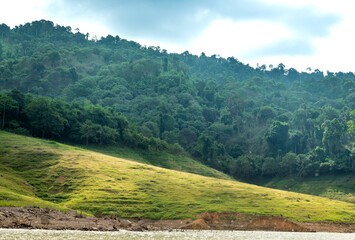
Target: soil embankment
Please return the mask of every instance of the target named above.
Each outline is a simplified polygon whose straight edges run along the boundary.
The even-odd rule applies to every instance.
[[[90,230],[113,231],[121,229],[137,231],[151,231],[181,229],[204,230],[253,230],[276,231],[284,231],[307,232],[313,231],[334,232],[355,232],[355,224],[317,223],[307,223],[293,222],[281,217],[247,215],[235,213],[205,213],[198,215],[196,220],[189,219],[185,220],[161,220],[139,219],[132,219],[120,218],[112,216],[108,217],[99,217],[83,216],[74,210],[67,213],[61,212],[57,210],[52,210],[48,208],[43,209],[35,207],[0,207],[0,228],[18,228],[41,229],[49,229],[62,230],[66,229],[77,230]]]

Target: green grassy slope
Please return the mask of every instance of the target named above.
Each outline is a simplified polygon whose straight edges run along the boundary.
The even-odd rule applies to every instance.
[[[115,157],[121,158],[147,164],[169,169],[191,173],[193,173],[209,177],[232,180],[233,178],[228,175],[216,170],[188,157],[180,155],[175,155],[167,153],[161,152],[151,152],[143,150],[120,147],[101,146],[95,145],[88,146],[80,146],[83,148]]]
[[[66,210],[65,207],[55,203],[43,200],[36,196],[34,187],[28,183],[25,179],[21,177],[14,171],[9,168],[4,166],[5,165],[0,164],[0,206],[30,206],[49,207],[58,209],[62,210]],[[0,151],[1,155],[5,151]]]
[[[49,141],[20,136],[0,131],[0,161],[1,165],[0,194],[0,204],[11,204],[32,205],[51,202],[53,207],[59,206],[82,210],[89,213],[114,214],[124,217],[169,218],[184,218],[193,217],[199,213],[208,211],[219,212],[234,212],[254,214],[284,216],[292,220],[303,221],[324,221],[355,222],[355,204],[307,195],[265,188],[229,180],[224,180],[188,173],[165,169],[110,156]],[[15,184],[8,184],[14,179]]]
[[[308,194],[325,197],[333,199],[355,203],[355,176],[352,174],[345,174],[341,175],[328,175],[316,177],[298,178],[287,178],[283,179],[275,178],[270,181],[261,183],[262,186],[269,187],[296,192]]]

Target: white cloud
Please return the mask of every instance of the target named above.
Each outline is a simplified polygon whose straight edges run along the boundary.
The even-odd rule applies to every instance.
[[[291,0],[286,3],[298,6],[307,5],[313,5],[322,11],[340,14],[342,17],[342,21],[337,25],[331,28],[329,36],[325,38],[318,38],[313,40],[316,53],[312,56],[305,56],[289,57],[285,56],[277,57],[270,57],[266,58],[260,57],[249,62],[254,65],[257,63],[271,63],[275,65],[281,62],[285,64],[288,67],[293,67],[299,70],[304,70],[308,67],[317,68],[324,71],[342,71],[346,72],[350,71],[355,72],[355,61],[353,60],[355,55],[355,48],[353,47],[355,40],[355,33],[352,31],[355,20],[355,16],[353,13],[353,9],[355,9],[355,2],[342,0],[333,1],[311,0]],[[267,0],[268,2],[277,3],[284,3],[287,1],[277,0]]]
[[[48,17],[45,11],[46,8],[49,3],[47,0],[33,0],[29,1],[15,0],[9,1],[2,1],[0,11],[0,22],[8,25],[12,27],[29,22],[36,20],[40,20]]]
[[[247,55],[250,50],[261,45],[271,43],[277,40],[287,38],[292,36],[292,33],[283,26],[277,23],[260,21],[253,21],[233,22],[230,20],[218,20],[213,22],[201,36],[191,42],[189,46],[193,51],[195,53],[205,52],[207,55],[218,54],[224,57],[236,56],[242,58]]]
[[[313,41],[313,46],[315,50],[313,55],[305,56],[300,55],[296,56],[255,56],[252,58],[248,53],[253,50],[284,39],[291,39],[296,37],[295,33],[285,27],[282,23],[259,21],[252,21],[234,22],[227,19],[219,20],[212,22],[208,28],[197,38],[184,45],[161,44],[151,41],[148,45],[158,45],[173,52],[181,52],[188,49],[190,53],[199,55],[202,51],[209,55],[218,54],[224,57],[228,57],[233,56],[245,63],[249,63],[255,67],[258,63],[267,65],[272,64],[275,66],[280,63],[284,63],[288,69],[292,67],[304,72],[309,66],[313,69],[336,71],[355,71],[355,65],[351,58],[355,55],[355,48],[352,47],[352,43],[355,42],[355,38],[351,27],[355,20],[351,11],[354,7],[351,2],[339,0],[341,2],[310,0],[292,0],[288,1],[274,0],[267,0],[275,4],[285,3],[299,7],[310,5],[322,13],[336,13],[342,16],[342,21],[337,25],[331,28],[329,36],[322,38],[315,38]],[[299,39],[305,38],[307,36],[298,36]]]

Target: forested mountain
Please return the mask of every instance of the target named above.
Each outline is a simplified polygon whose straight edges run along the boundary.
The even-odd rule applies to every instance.
[[[318,70],[301,72],[283,65],[253,68],[232,57],[225,59],[215,55],[208,57],[203,53],[199,56],[193,55],[187,51],[180,54],[170,53],[157,47],[147,47],[131,41],[109,35],[100,39],[89,40],[89,36],[71,28],[55,25],[49,21],[40,20],[10,29],[6,24],[0,25],[0,100],[2,127],[10,131],[53,139],[88,144],[119,144],[151,150],[166,150],[178,153],[186,152],[203,163],[225,172],[239,179],[249,180],[259,176],[269,177],[290,175],[307,176],[355,172],[355,76],[352,72],[324,73]]]

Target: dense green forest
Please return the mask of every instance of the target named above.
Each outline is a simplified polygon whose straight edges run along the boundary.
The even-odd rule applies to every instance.
[[[203,52],[200,56],[192,55],[187,51],[180,54],[170,53],[158,47],[149,47],[111,35],[97,39],[89,39],[89,35],[70,28],[56,25],[49,21],[41,20],[16,27],[12,29],[4,24],[0,25],[0,86],[1,128],[13,132],[80,144],[121,145],[153,151],[168,151],[178,154],[188,154],[205,164],[229,174],[238,179],[248,181],[258,177],[309,176],[355,172],[355,77],[354,73],[312,71],[300,72],[292,68],[287,69],[281,62],[278,66],[261,66],[254,68],[232,57],[226,59],[215,55],[208,57]]]

